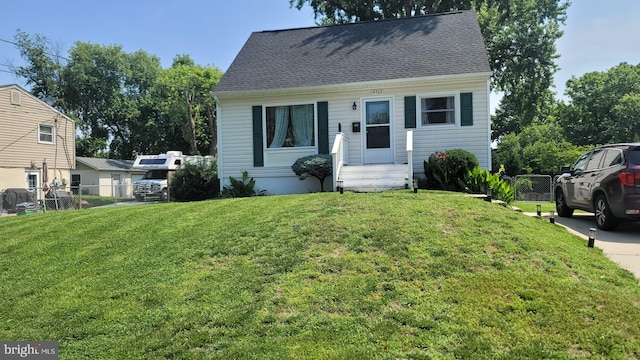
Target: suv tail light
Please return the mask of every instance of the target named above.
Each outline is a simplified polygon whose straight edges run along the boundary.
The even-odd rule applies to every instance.
[[[634,171],[626,171],[618,174],[618,176],[621,182],[624,186],[633,187],[637,189],[640,189],[640,172]]]

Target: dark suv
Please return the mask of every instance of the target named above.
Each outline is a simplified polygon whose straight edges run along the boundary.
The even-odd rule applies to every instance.
[[[615,230],[620,220],[640,220],[640,143],[608,145],[598,147],[585,153],[569,168],[562,168],[563,174],[557,180],[555,186],[556,211],[560,217],[571,217],[575,208],[594,213],[598,228],[605,230]]]

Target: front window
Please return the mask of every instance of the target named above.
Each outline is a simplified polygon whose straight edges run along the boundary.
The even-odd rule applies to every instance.
[[[422,127],[423,126],[449,124],[456,124],[456,96],[441,96],[439,97],[424,97],[420,98],[421,120]]]
[[[266,107],[266,140],[267,148],[272,148],[307,147],[315,146],[315,113],[313,104],[308,104],[304,105],[278,106]]]
[[[40,124],[39,127],[39,142],[42,143],[48,143],[52,144],[54,141],[54,128],[52,125],[48,125]]]

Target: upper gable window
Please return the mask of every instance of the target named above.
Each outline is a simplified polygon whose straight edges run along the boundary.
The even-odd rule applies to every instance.
[[[306,104],[302,105],[276,106],[269,106],[265,107],[265,115],[266,144],[268,149],[299,147],[310,147],[315,146],[315,135],[316,131],[315,110],[313,104]]]
[[[55,135],[54,126],[52,125],[40,124],[38,134],[39,132],[39,143],[42,143],[53,144]]]
[[[452,93],[446,94],[426,94],[418,96],[420,113],[420,125],[424,127],[427,126],[450,125],[456,125],[459,121],[459,103],[458,94]]]

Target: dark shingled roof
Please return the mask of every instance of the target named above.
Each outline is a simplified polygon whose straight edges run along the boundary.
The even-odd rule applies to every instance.
[[[404,79],[457,74],[490,73],[488,57],[475,11],[461,11],[448,13],[407,18],[275,31],[256,32],[252,34],[215,89],[215,93],[310,87],[398,79]]]
[[[80,157],[76,157],[77,162],[96,170],[111,171],[127,171],[140,172],[144,172],[147,170],[136,169],[132,168],[134,161],[128,160],[117,160],[100,158]]]

